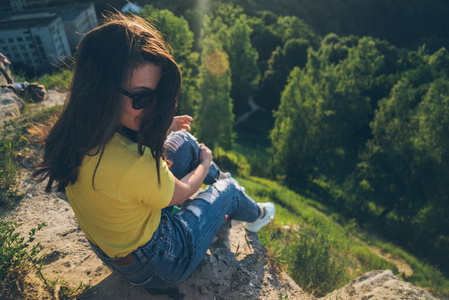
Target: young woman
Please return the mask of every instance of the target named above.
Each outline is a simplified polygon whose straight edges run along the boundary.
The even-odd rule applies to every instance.
[[[111,268],[120,273],[133,284],[144,285],[150,288],[163,288],[178,283],[188,277],[204,257],[216,233],[228,218],[244,221],[247,229],[256,232],[274,217],[275,209],[272,203],[255,203],[230,175],[223,174],[213,162],[212,152],[188,133],[192,119],[188,116],[174,117],[181,86],[181,73],[159,32],[138,17],[126,17],[119,14],[112,17],[104,24],[86,34],[80,42],[76,54],[75,68],[69,96],[63,111],[47,137],[44,158],[35,174],[41,180],[49,179],[46,190],[50,192],[55,184],[58,191],[65,191],[82,229],[96,254]],[[182,203],[196,192],[203,182],[210,186],[175,214],[171,214],[172,206]]]

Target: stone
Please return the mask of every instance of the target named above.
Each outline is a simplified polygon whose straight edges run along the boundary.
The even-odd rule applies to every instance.
[[[423,289],[415,286],[410,283],[404,282],[400,280],[393,274],[391,270],[374,270],[363,275],[353,280],[348,284],[341,288],[319,299],[326,300],[334,300],[339,299],[358,300],[371,299],[369,300],[382,299],[386,299],[391,300],[395,299],[410,300],[434,300],[435,298]]]
[[[10,67],[11,63],[9,61],[5,56],[0,53],[0,86],[2,86],[10,84],[14,81],[14,77],[10,69]]]
[[[0,126],[4,125],[4,122],[12,118],[20,116],[20,110],[24,102],[14,93],[14,91],[8,88],[0,88]]]

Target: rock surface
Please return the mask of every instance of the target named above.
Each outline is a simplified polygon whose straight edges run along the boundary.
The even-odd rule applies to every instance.
[[[320,299],[326,300],[349,299],[347,300],[388,299],[398,299],[409,300],[413,299],[420,300],[431,300],[436,299],[423,289],[415,286],[409,283],[404,282],[400,280],[393,274],[391,270],[374,270],[363,275],[353,280],[345,286]]]
[[[9,88],[0,88],[0,126],[4,125],[4,122],[12,118],[18,117],[20,114],[20,109],[23,105],[23,101]]]
[[[11,71],[10,67],[10,63],[0,52],[0,86],[5,85],[12,83],[13,80],[14,82],[14,77]]]

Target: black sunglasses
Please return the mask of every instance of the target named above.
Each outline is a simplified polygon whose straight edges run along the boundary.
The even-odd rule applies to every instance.
[[[156,91],[152,90],[145,91],[140,93],[132,94],[123,89],[122,88],[121,93],[124,95],[132,99],[133,100],[132,105],[133,109],[137,109],[136,110],[145,108],[147,106],[152,102],[155,100],[156,95]]]

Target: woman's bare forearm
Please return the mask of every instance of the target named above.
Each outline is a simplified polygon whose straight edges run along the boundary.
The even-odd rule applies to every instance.
[[[201,163],[191,172],[179,180],[175,178],[175,188],[173,196],[169,206],[176,205],[180,204],[186,200],[196,192],[201,186],[209,170],[211,162],[206,161]]]

